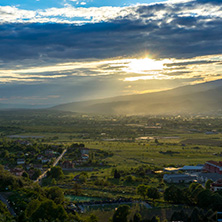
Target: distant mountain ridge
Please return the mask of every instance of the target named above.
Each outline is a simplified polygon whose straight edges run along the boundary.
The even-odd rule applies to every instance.
[[[220,80],[212,81],[194,85],[190,85],[176,88],[170,90],[152,93],[141,94],[122,96],[115,97],[111,98],[87,101],[69,103],[56,106],[52,108],[57,110],[87,113],[110,114],[138,115],[149,115],[192,114],[205,114],[210,113],[221,112],[222,108],[222,79]]]

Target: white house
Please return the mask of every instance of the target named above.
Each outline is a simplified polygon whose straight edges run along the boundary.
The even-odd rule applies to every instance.
[[[25,159],[17,159],[17,163],[18,165],[25,164]]]

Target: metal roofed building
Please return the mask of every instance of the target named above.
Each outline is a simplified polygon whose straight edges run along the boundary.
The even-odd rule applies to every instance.
[[[185,165],[184,167],[180,168],[181,171],[192,172],[190,173],[195,172],[201,172],[203,170],[204,166],[204,165],[191,166],[187,166]]]

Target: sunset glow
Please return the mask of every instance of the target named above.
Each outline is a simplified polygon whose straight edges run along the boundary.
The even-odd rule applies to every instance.
[[[0,61],[0,83],[1,99],[10,103],[24,102],[27,94],[37,98],[38,94],[42,94],[39,98],[48,98],[48,101],[39,99],[38,103],[55,104],[83,100],[141,93],[149,91],[161,91],[171,88],[205,82],[222,78],[222,58],[221,31],[222,8],[221,1],[209,1],[166,0],[160,1],[156,0],[104,1],[87,0],[81,1],[68,0],[60,1],[28,1],[13,0],[0,4],[0,24],[1,28]],[[21,99],[16,101],[12,99],[14,89]],[[47,96],[56,91],[59,97],[53,98]],[[131,88],[128,87],[130,81]]]
[[[154,70],[152,71],[158,70],[162,70],[164,66],[162,65],[166,62],[162,61],[157,61],[147,58],[143,58],[145,59],[135,59],[130,62],[128,66],[129,66],[128,69],[129,72],[141,73],[145,73],[148,71]]]

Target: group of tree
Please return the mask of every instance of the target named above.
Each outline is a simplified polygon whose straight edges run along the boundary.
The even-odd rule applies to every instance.
[[[7,210],[7,206],[0,200],[0,221],[3,221],[1,220],[1,216],[2,214],[2,219],[10,221],[12,217],[8,209]]]
[[[24,178],[17,177],[13,175],[9,172],[5,170],[4,171],[4,167],[0,165],[0,191],[4,191],[17,189],[22,187],[28,182],[23,179]]]
[[[160,193],[156,187],[152,187],[147,185],[142,184],[138,186],[137,189],[137,194],[141,196],[145,199],[147,197],[153,199],[154,202],[155,199],[159,199],[160,197]]]
[[[114,179],[119,179],[121,176],[120,172],[116,169],[114,171]]]
[[[47,172],[47,177],[50,177],[56,179],[62,179],[64,176],[62,169],[60,166],[54,166],[56,167],[52,167],[50,171]]]
[[[130,207],[127,205],[121,205],[116,209],[114,213],[111,221],[114,222],[160,222],[159,218],[158,216],[154,216],[150,219],[142,218],[141,214],[138,212],[137,212],[132,216],[131,217],[133,218],[129,219],[130,213]]]
[[[216,213],[211,210],[205,211],[202,209],[198,209],[200,208],[195,207],[190,215],[182,210],[181,211],[177,211],[172,214],[170,221],[175,221],[192,222],[213,222],[217,221],[217,218]]]
[[[207,182],[205,188],[201,185],[197,183],[191,183],[189,187],[181,189],[173,185],[167,188],[164,193],[164,200],[168,201],[169,202],[180,204],[184,204],[192,206],[196,206],[205,209],[211,209],[214,211],[221,211],[222,207],[222,192],[220,191],[214,192],[209,189],[209,183],[211,182]]]
[[[16,221],[21,222],[19,221],[26,222],[45,221],[64,221],[69,219],[70,215],[65,211],[64,206],[64,193],[62,189],[58,187],[43,188],[36,184],[31,185],[31,186],[14,191],[9,198],[10,203],[14,203],[16,207],[15,211],[17,215]]]

